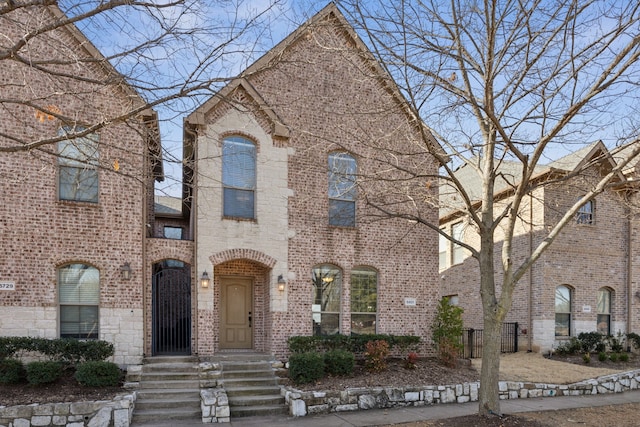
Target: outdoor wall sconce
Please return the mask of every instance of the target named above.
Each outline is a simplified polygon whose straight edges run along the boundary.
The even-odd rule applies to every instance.
[[[132,275],[132,271],[129,263],[127,262],[120,267],[120,271],[122,279],[125,280],[130,280]]]
[[[285,290],[286,281],[283,276],[284,275],[279,275],[278,278],[278,289],[281,293],[282,292]]]
[[[202,288],[208,288],[210,283],[210,279],[206,270],[202,273],[202,275],[200,279],[200,283]]]

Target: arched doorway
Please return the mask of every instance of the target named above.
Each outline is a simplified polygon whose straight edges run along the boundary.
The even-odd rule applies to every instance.
[[[191,355],[191,350],[191,268],[189,264],[176,260],[166,260],[153,265],[152,290],[152,355]]]

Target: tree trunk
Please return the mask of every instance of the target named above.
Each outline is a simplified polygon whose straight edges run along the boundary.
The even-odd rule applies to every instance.
[[[492,415],[501,414],[500,408],[499,391],[499,376],[501,341],[502,323],[501,316],[488,315],[485,307],[482,356],[479,397],[479,413],[482,415]]]

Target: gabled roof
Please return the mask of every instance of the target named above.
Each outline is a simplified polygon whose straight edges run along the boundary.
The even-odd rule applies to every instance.
[[[616,166],[616,161],[602,141],[597,141],[545,165],[537,165],[530,180],[538,182],[548,179],[553,175],[561,174],[563,175],[578,171],[587,166],[592,162],[599,167],[602,173],[606,173]],[[520,162],[501,160],[496,169],[497,175],[494,188],[494,194],[497,199],[506,197],[521,180],[522,166]],[[479,159],[474,157],[465,164],[455,171],[455,175],[467,192],[472,201],[478,201],[482,190],[482,183],[473,165],[478,165]],[[456,214],[461,204],[457,199],[457,193],[450,183],[443,181],[440,186],[440,218],[443,219]],[[619,172],[614,182],[621,182],[625,179],[623,173]]]
[[[331,2],[307,21],[295,30],[251,65],[237,78],[233,80],[211,98],[185,118],[185,122],[193,125],[204,124],[204,116],[222,100],[234,91],[237,87],[241,86],[250,94],[271,120],[274,126],[274,134],[279,136],[275,128],[286,129],[286,124],[279,119],[271,107],[267,105],[248,81],[251,75],[276,64],[280,61],[285,51],[307,33],[309,29],[330,18],[334,19],[357,49],[364,54],[385,88],[389,91],[411,121],[420,124],[430,143],[444,158],[445,154],[422,121],[410,108],[406,100],[387,71],[382,68],[368,48],[351,25],[333,2]]]

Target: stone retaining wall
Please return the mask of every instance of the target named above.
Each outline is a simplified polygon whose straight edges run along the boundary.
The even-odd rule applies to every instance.
[[[287,387],[284,392],[290,415],[298,417],[324,413],[410,406],[419,406],[436,404],[473,402],[478,400],[479,382],[452,385],[393,388],[389,387],[369,388],[356,388],[338,392],[312,391],[306,392]],[[499,381],[500,400],[511,399],[616,393],[640,388],[640,369],[628,372],[613,374],[566,385],[525,382]]]
[[[61,427],[130,427],[134,405],[136,398],[135,393],[116,397],[113,401],[104,401],[68,403],[54,403],[5,407],[0,406],[0,427],[46,427],[50,426]]]
[[[223,423],[230,422],[230,409],[227,395],[224,389],[220,388],[214,389],[206,389],[200,391],[201,399],[202,421],[204,423]]]

